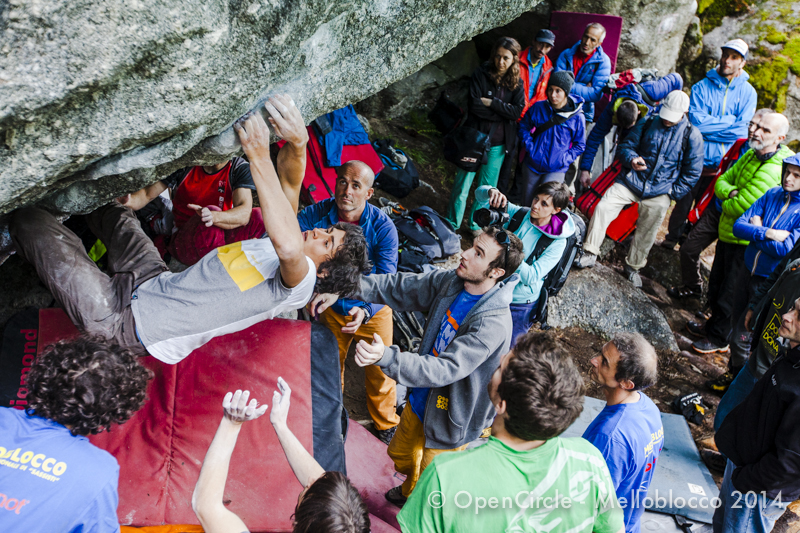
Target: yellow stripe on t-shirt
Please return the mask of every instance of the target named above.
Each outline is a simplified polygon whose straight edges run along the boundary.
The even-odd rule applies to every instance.
[[[223,246],[217,249],[217,255],[223,267],[242,292],[252,288],[266,280],[255,266],[251,264],[246,255],[242,249],[242,242],[237,242],[232,244]]]

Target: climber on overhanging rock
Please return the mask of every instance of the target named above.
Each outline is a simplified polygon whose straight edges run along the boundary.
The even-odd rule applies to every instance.
[[[177,230],[169,236],[167,246],[170,253],[182,263],[192,265],[201,260],[207,253],[220,246],[264,236],[264,225],[260,209],[254,209],[251,191],[255,189],[248,162],[239,156],[228,161],[214,165],[181,168],[166,178],[136,192],[119,198],[119,202],[137,212],[169,188],[173,205],[174,224]],[[290,146],[287,150],[295,152],[304,160],[307,135],[303,124],[299,123],[283,131],[283,137]],[[294,172],[286,157],[279,158],[277,172],[282,182],[288,180],[289,189],[298,189],[290,200],[296,210],[299,196],[299,184],[303,176]],[[278,104],[280,96],[273,101]]]
[[[110,277],[100,270],[88,256],[80,239],[56,220],[55,216],[38,208],[26,208],[13,213],[10,228],[13,241],[21,255],[35,266],[40,278],[79,329],[146,352],[167,364],[175,364],[214,337],[238,331],[283,312],[303,307],[316,291],[347,296],[358,288],[359,274],[369,269],[364,236],[359,227],[348,223],[301,233],[292,200],[294,188],[286,195],[270,158],[270,132],[260,113],[249,113],[234,125],[251,168],[268,238],[250,240],[213,249],[196,264],[181,273],[170,273],[151,240],[147,237],[132,210],[115,201],[87,215],[87,224],[108,248]],[[266,106],[277,134],[280,138],[303,129],[303,119],[289,96],[272,99]],[[289,150],[285,164],[300,176],[304,174],[304,161]]]

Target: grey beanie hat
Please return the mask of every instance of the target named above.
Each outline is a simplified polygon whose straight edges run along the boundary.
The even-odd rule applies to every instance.
[[[562,89],[565,93],[569,94],[571,89],[574,84],[574,74],[570,71],[559,71],[551,74],[548,84],[548,88],[550,86],[556,86]]]

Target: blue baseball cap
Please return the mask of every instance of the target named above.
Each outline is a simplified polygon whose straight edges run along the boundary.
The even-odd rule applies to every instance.
[[[549,44],[553,47],[555,40],[555,34],[551,31],[547,29],[542,29],[537,32],[535,40],[538,42],[541,42]]]

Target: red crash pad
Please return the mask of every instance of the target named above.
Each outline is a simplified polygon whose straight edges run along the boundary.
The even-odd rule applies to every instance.
[[[400,509],[388,502],[385,498],[385,493],[393,487],[399,485],[405,480],[405,476],[396,472],[392,461],[387,454],[387,446],[379,440],[357,422],[350,421],[345,448],[348,477],[359,492],[369,508],[369,512],[380,520],[373,520],[372,527],[372,532],[385,531],[389,532],[401,530],[396,518]]]
[[[92,442],[116,456],[120,466],[118,517],[122,525],[149,526],[168,524],[199,524],[191,508],[191,496],[206,452],[222,416],[221,404],[225,393],[239,388],[251,390],[251,396],[262,402],[270,402],[280,375],[293,389],[289,426],[306,449],[313,450],[310,380],[310,323],[276,319],[259,323],[246,330],[214,339],[177,365],[166,365],[150,357],[142,359],[143,364],[154,371],[155,376],[148,386],[148,402],[126,424],[90,438]],[[291,516],[302,488],[294,476],[266,415],[260,419],[244,425],[233,454],[224,497],[229,509],[239,515],[253,532],[291,531]],[[77,334],[75,329],[61,309],[47,309],[40,312],[39,350],[56,341]]]

